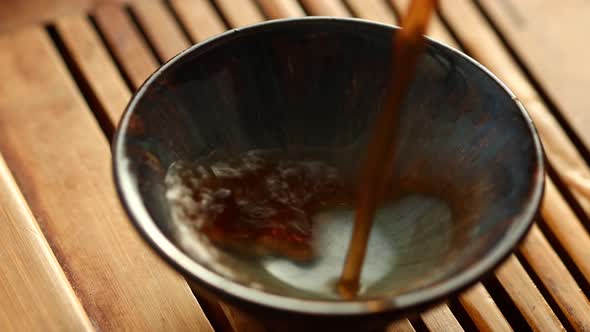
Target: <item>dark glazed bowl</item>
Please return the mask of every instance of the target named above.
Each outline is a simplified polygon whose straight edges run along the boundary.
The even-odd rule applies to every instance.
[[[353,301],[346,301],[317,296],[293,286],[272,287],[277,281],[270,275],[261,276],[269,290],[253,288],[211,269],[205,262],[194,259],[175,241],[170,211],[165,195],[164,177],[170,164],[179,160],[196,160],[215,150],[237,153],[260,148],[282,150],[296,146],[315,150],[322,159],[356,170],[375,114],[380,111],[390,67],[392,27],[355,19],[306,18],[268,22],[230,31],[184,51],[153,74],[133,97],[119,125],[113,146],[114,174],[120,198],[138,230],[158,253],[191,280],[195,287],[263,320],[265,324],[279,330],[334,329],[344,327],[349,330],[378,328],[400,315],[423,308],[467,287],[492,270],[509,254],[526,232],[537,212],[543,189],[544,170],[541,145],[530,118],[514,95],[486,69],[462,53],[434,41],[429,41],[400,117],[397,158],[394,168],[397,188],[409,195],[428,195],[444,202],[447,213],[437,212],[434,217],[404,225],[393,218],[380,222],[384,227],[377,230],[394,244],[391,273],[378,282],[377,291]],[[406,209],[416,211],[417,205],[410,202]],[[258,266],[253,274],[265,274]]]

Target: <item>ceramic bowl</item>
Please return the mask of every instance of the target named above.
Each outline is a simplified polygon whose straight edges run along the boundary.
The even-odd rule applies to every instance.
[[[404,194],[378,212],[363,277],[367,284],[359,299],[345,301],[330,292],[327,282],[340,274],[339,264],[314,268],[276,260],[260,263],[234,256],[233,270],[248,276],[247,280],[226,275],[194,255],[177,240],[164,181],[169,166],[176,161],[195,161],[215,150],[237,155],[255,149],[289,150],[295,147],[314,151],[317,159],[341,166],[349,175],[358,170],[375,114],[381,111],[391,67],[391,42],[395,27],[355,19],[304,18],[266,22],[230,31],[187,49],[157,70],[133,96],[119,124],[113,146],[113,168],[119,196],[136,228],[164,259],[186,276],[196,290],[215,297],[257,318],[274,330],[374,330],[402,315],[422,309],[469,286],[494,269],[513,250],[528,229],[536,215],[542,195],[544,175],[542,147],[530,117],[513,93],[489,71],[463,53],[430,39],[419,62],[418,71],[399,114],[396,163],[392,167],[395,189]],[[339,222],[317,231],[328,239],[319,250],[343,261],[350,234],[351,216],[343,211]]]

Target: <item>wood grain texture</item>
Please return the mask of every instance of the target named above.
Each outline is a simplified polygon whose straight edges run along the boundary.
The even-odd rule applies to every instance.
[[[477,283],[477,284],[461,294],[459,300],[473,321],[480,331],[488,332],[513,331],[511,327],[504,317],[504,316],[486,289],[481,283]]]
[[[75,86],[48,35],[39,27],[0,37],[0,61],[5,65],[0,67],[0,76],[11,78],[0,80],[0,148],[55,255],[93,324],[100,330],[160,331],[181,330],[212,331],[211,327],[199,307],[185,281],[154,254],[139,237],[119,205],[111,179],[108,144]]]
[[[268,17],[271,19],[278,17],[302,17],[306,15],[303,9],[296,0],[257,0],[258,4],[266,15]]]
[[[384,0],[346,0],[347,3],[353,12],[354,15],[361,18],[387,24],[396,24],[397,21],[394,13]]]
[[[137,28],[133,23],[126,10],[122,6],[105,5],[98,8],[94,11],[94,17],[100,30],[105,38],[109,48],[123,69],[124,73],[135,89],[139,87],[149,75],[157,69],[158,64]],[[84,66],[85,61],[81,61],[80,66]]]
[[[234,28],[245,26],[260,22],[265,19],[253,2],[249,0],[214,0],[231,27]]]
[[[5,331],[93,331],[92,325],[43,235],[6,165],[3,159],[0,155],[0,299],[0,327]]]
[[[528,235],[523,242],[519,249],[539,278],[556,302],[573,327],[578,331],[590,331],[590,303],[557,254],[537,226],[533,225]]]
[[[421,317],[424,323],[430,331],[435,332],[439,332],[464,331],[463,329],[452,313],[447,304],[441,304],[421,314]]]
[[[566,331],[561,323],[526,272],[524,268],[515,256],[511,255],[496,271],[496,275],[499,281],[510,296],[512,300],[534,331],[542,332],[559,331]]]
[[[590,214],[590,169],[573,143],[541,100],[538,95],[521,70],[510,56],[493,30],[485,21],[484,17],[470,1],[460,0],[447,0],[441,3],[442,14],[450,24],[469,54],[473,56],[507,84],[514,92],[522,102],[533,119],[544,145],[546,156],[555,170],[574,195],[587,214]]]
[[[137,2],[131,5],[131,9],[149,40],[155,49],[158,56],[162,62],[166,62],[179,53],[187,48],[190,44],[177,23],[173,15],[162,1],[144,1],[142,2]]]
[[[193,42],[200,42],[215,35],[219,34],[225,31],[226,29],[223,22],[218,16],[214,8],[208,0],[170,0],[171,5],[181,22],[189,34]]]
[[[572,0],[562,3],[547,1],[526,0],[510,1],[481,0],[480,2],[495,23],[496,26],[533,75],[540,83],[576,132],[582,139],[587,147],[590,147],[590,113],[587,106],[588,90],[590,82],[586,63],[590,57],[590,49],[586,42],[590,24],[588,17],[590,10],[590,2],[582,0]]]
[[[85,16],[68,16],[57,21],[56,28],[75,64],[82,75],[89,77],[94,76],[96,79],[89,83],[89,87],[96,99],[101,100],[100,105],[112,123],[117,123],[131,95],[124,81],[119,74],[115,65],[111,60],[109,54],[103,46],[99,36]]]
[[[65,16],[84,12],[91,9],[100,4],[123,4],[131,0],[25,0],[6,0],[0,2],[0,33],[9,31],[14,31],[27,25],[35,23],[48,23],[61,16]],[[135,0],[138,1],[146,1],[144,0]]]
[[[347,17],[352,16],[342,1],[336,0],[300,0],[301,4],[302,4],[309,15],[318,16],[324,16]]]

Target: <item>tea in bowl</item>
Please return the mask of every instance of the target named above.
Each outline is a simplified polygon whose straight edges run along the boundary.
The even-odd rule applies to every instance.
[[[342,300],[335,286],[342,269],[351,234],[359,167],[376,114],[383,108],[391,69],[392,37],[397,28],[356,19],[304,18],[267,22],[227,32],[188,49],[158,69],[134,95],[118,127],[113,145],[113,167],[118,193],[132,221],[153,249],[188,278],[196,291],[218,299],[259,320],[271,330],[377,330],[397,318],[425,308],[469,286],[494,269],[508,255],[525,234],[537,212],[542,195],[544,174],[541,144],[528,114],[512,93],[486,69],[458,51],[429,39],[419,62],[417,72],[399,114],[395,157],[386,199],[376,213],[357,297]]]

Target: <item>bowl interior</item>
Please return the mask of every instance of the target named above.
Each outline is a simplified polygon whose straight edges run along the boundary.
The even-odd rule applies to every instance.
[[[374,115],[381,110],[391,63],[391,36],[393,28],[371,23],[323,19],[267,24],[230,33],[185,52],[157,72],[133,99],[120,126],[115,147],[115,171],[118,178],[131,178],[131,191],[122,190],[123,200],[129,195],[138,195],[150,218],[136,222],[140,226],[153,222],[165,236],[199,265],[228,280],[280,296],[319,300],[337,299],[332,289],[332,282],[339,275],[350,235],[352,212],[345,209],[323,213],[316,218],[320,258],[310,264],[299,264],[274,257],[253,259],[187,241],[188,230],[175,221],[166,197],[165,177],[170,164],[179,161],[194,161],[215,151],[235,155],[257,149],[289,151],[338,166],[343,174],[355,180]],[[542,169],[539,144],[528,119],[511,94],[494,78],[470,59],[438,43],[429,42],[404,106],[400,111],[397,157],[393,167],[394,185],[401,195],[380,209],[371,238],[363,279],[361,298],[389,298],[434,287],[463,274],[493,252],[497,254],[488,269],[508,252],[529,225],[537,203]],[[225,257],[217,262],[205,251]],[[128,206],[130,214],[137,219],[133,207]]]

